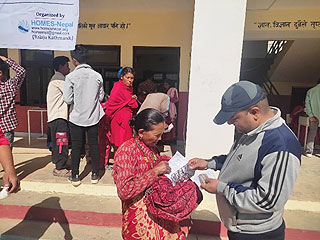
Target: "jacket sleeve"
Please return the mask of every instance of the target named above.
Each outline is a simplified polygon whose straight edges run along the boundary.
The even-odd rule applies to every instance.
[[[264,213],[277,211],[282,209],[287,201],[291,193],[298,174],[300,163],[299,159],[291,153],[287,152],[273,152],[263,158],[261,163],[262,165],[261,176],[255,184],[257,186],[249,186],[249,187],[239,184],[231,182],[227,183],[221,182],[218,183],[217,194],[224,195],[229,203],[233,206],[237,208],[238,212],[243,213]]]
[[[71,80],[69,76],[68,78],[68,74],[65,79],[63,94],[63,98],[64,102],[66,102],[69,106],[69,104],[73,103],[74,96],[73,85],[73,84]]]
[[[227,155],[218,155],[220,156],[215,156],[208,160],[206,160],[208,163],[207,162],[208,168],[212,169],[216,171],[217,170],[221,170],[222,167],[227,157]]]
[[[307,93],[305,101],[306,111],[306,112],[309,117],[313,117],[314,115],[311,104],[311,100],[310,95],[311,94],[310,91],[310,89]]]

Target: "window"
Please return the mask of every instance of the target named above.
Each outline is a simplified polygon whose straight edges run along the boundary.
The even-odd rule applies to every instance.
[[[21,105],[40,106],[46,103],[46,99],[47,87],[50,80],[54,72],[52,67],[53,57],[54,59],[53,51],[39,50],[21,50],[21,61],[22,65],[27,71],[25,80],[21,88],[21,95],[20,97],[21,101]]]
[[[8,56],[7,53],[7,49],[3,48],[0,48],[0,56],[4,56],[7,57]]]
[[[7,49],[3,48],[0,48],[0,56],[3,56],[8,57],[8,54]],[[10,72],[8,68],[7,76],[11,77],[10,76]]]
[[[120,46],[102,46],[86,45],[85,47],[88,51],[88,57],[87,61],[89,65],[93,67],[93,69],[101,74],[103,78],[104,84],[104,89],[107,94],[109,94],[115,82],[118,81],[117,73],[120,67]]]

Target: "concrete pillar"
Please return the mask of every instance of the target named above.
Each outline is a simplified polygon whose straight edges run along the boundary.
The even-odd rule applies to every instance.
[[[194,22],[192,43],[191,64],[189,91],[189,100],[187,126],[186,153],[188,158],[195,157],[209,158],[213,155],[227,153],[229,150],[233,141],[234,128],[226,124],[221,126],[213,124],[213,118],[220,109],[221,97],[225,90],[233,83],[239,81],[240,65],[243,39],[246,8],[246,0],[195,0]]]

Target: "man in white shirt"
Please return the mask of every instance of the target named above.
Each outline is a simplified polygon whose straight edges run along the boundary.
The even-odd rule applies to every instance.
[[[72,145],[72,151],[71,155],[72,165],[72,175],[69,179],[73,186],[77,186],[81,184],[79,177],[79,166],[81,150],[83,143],[83,133],[87,133],[89,148],[90,148],[92,169],[91,183],[98,183],[99,179],[99,156],[98,133],[98,126],[100,119],[104,116],[104,112],[100,104],[104,97],[103,82],[102,76],[98,72],[94,71],[90,65],[86,64],[87,55],[87,51],[82,45],[76,45],[75,50],[71,51],[72,62],[76,67],[73,72],[72,72],[66,76],[63,97],[64,101],[70,106],[69,113],[70,128]]]
[[[55,73],[52,77],[48,85],[47,96],[47,113],[51,136],[52,146],[52,161],[55,165],[55,169],[53,171],[53,176],[64,177],[69,177],[71,174],[67,168],[66,165],[68,158],[68,106],[63,100],[63,92],[65,77],[70,72],[69,63],[69,58],[65,56],[59,56],[54,59],[53,64],[54,69]],[[59,148],[58,141],[61,145]]]

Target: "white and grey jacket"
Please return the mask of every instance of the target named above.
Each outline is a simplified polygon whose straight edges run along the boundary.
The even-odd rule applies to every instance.
[[[301,147],[297,139],[281,117],[281,113],[279,109],[272,107],[276,115],[267,121],[262,125],[250,132],[242,135],[235,141],[228,155],[222,155],[214,157],[208,161],[208,167],[220,171],[216,197],[220,215],[223,222],[227,229],[233,232],[240,232],[250,234],[255,234],[267,232],[277,229],[282,224],[284,207],[293,189],[301,162]]]

